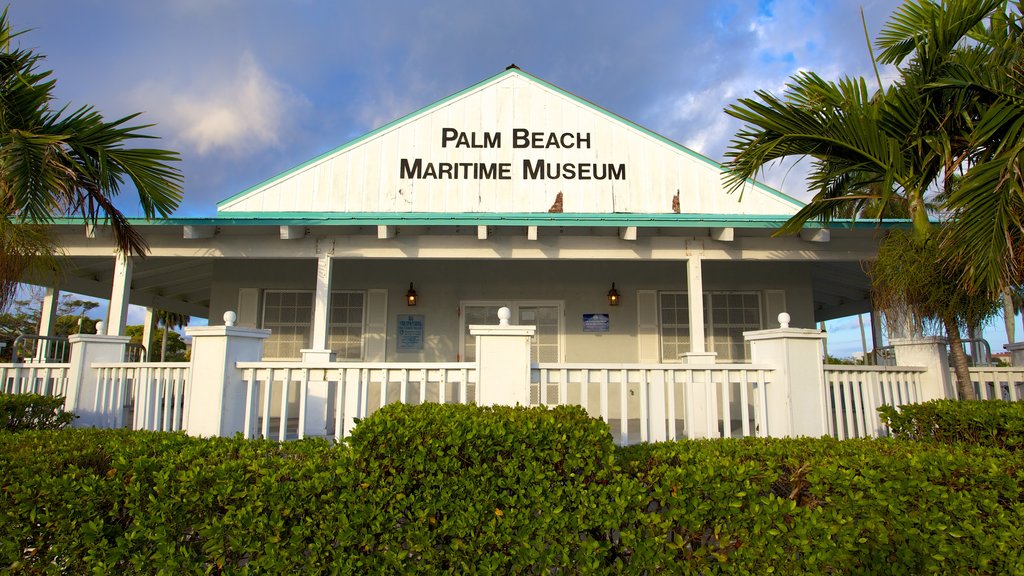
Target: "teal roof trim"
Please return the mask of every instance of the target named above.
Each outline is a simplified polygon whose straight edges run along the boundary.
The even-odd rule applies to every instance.
[[[594,213],[330,213],[275,212],[270,213],[235,212],[212,218],[176,218],[153,220],[138,218],[128,219],[133,226],[280,226],[367,226],[371,225],[440,226],[476,225],[499,226],[583,227],[616,227],[625,226],[678,228],[695,227],[778,228],[790,218],[785,215],[670,214]],[[803,228],[860,229],[910,227],[910,221],[905,219],[881,220],[834,220],[826,225],[819,222],[807,222]],[[77,218],[58,218],[52,223],[60,225],[85,224],[84,220]]]
[[[301,164],[267,179],[217,203],[218,210],[222,206],[276,181],[284,179],[298,171],[357,144],[408,120],[445,104],[490,83],[512,74],[517,74],[613,119],[623,123],[665,144],[725,172],[724,167],[719,163],[662,135],[652,131],[628,119],[520,69],[511,67],[490,77],[390,122],[376,129],[317,156]],[[747,179],[748,183],[781,199],[801,209],[804,203],[784,193],[756,180]]]

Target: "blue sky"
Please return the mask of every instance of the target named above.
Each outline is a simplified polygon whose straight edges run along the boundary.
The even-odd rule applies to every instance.
[[[872,74],[860,17],[861,7],[873,35],[899,3],[893,0],[652,1],[553,1],[481,2],[477,0],[346,2],[303,0],[74,0],[13,0],[8,15],[15,29],[32,29],[19,42],[48,56],[45,65],[56,73],[58,97],[74,105],[93,104],[109,118],[140,111],[161,146],[180,151],[187,189],[180,216],[213,216],[216,202],[386,123],[501,71],[510,63],[719,161],[738,125],[721,110],[757,89],[780,91],[788,77],[799,70],[812,70],[827,78]],[[779,167],[766,173],[763,180],[795,197],[807,200],[801,168]],[[830,329],[830,350],[845,356],[860,348],[855,318]],[[129,200],[119,203],[131,215],[139,211]]]

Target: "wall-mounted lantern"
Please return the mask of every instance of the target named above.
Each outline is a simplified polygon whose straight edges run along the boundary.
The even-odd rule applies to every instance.
[[[405,296],[406,296],[407,306],[417,306],[417,293],[414,288],[411,282],[409,288]]]
[[[613,281],[611,288],[607,293],[608,301],[609,306],[618,306],[620,302],[620,294],[616,289]]]

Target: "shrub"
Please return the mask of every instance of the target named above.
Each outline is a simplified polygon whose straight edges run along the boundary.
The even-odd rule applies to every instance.
[[[1024,459],[1017,453],[967,446],[925,445],[895,440],[753,439],[696,441],[623,449],[623,476],[644,486],[642,506],[623,519],[623,541],[633,549],[629,573],[736,574],[1023,574],[1024,560],[1019,542],[1024,535],[1020,522],[1024,519]]]
[[[892,436],[905,439],[943,443],[954,443],[958,442],[1016,450],[1024,448],[1024,402],[936,400],[920,404],[905,405],[897,409],[887,405],[878,408],[882,421],[888,426]]]
[[[64,428],[76,418],[74,414],[64,411],[64,405],[65,401],[63,397],[54,397],[31,394],[17,394],[15,395],[0,395],[0,430],[12,432],[24,430],[55,430]]]
[[[829,439],[688,441],[614,449],[606,425],[575,408],[540,409],[393,405],[358,424],[349,445],[316,440],[279,443],[262,440],[192,438],[179,434],[83,429],[0,433],[0,571],[29,574],[57,573],[190,574],[221,573],[453,574],[472,573],[563,574],[1024,574],[1024,451],[896,440],[841,442]]]
[[[502,574],[571,571],[583,566],[606,567],[616,561],[607,536],[625,506],[616,503],[609,487],[614,477],[614,445],[607,426],[578,407],[522,408],[427,404],[420,406],[389,404],[356,427],[350,440],[357,468],[363,476],[355,516],[374,520],[361,526],[368,548],[361,568],[369,572],[422,573],[426,574],[489,571]]]

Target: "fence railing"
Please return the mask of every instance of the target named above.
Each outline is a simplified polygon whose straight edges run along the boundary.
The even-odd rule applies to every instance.
[[[66,336],[44,336],[29,334],[19,334],[12,344],[12,362],[17,363],[24,362],[47,363],[68,363],[70,352],[70,345]]]
[[[239,362],[236,366],[241,370],[246,391],[245,408],[245,438],[261,437],[281,440],[309,436],[341,438],[349,434],[357,418],[365,418],[384,405],[394,402],[420,404],[425,402],[448,403],[462,403],[475,402],[477,398],[477,372],[475,363],[358,363],[306,364],[295,362]]]
[[[91,366],[97,371],[97,385],[92,403],[99,420],[98,426],[110,428],[130,427],[137,430],[166,431],[179,431],[187,428],[187,401],[190,388],[189,363],[160,363],[120,362],[116,363],[96,363]]]
[[[1024,367],[970,367],[969,370],[978,398],[982,400],[998,400],[1015,402],[1024,399]],[[956,381],[955,373],[951,380]]]
[[[69,364],[63,363],[27,363],[9,364],[0,364],[0,394],[37,394],[49,396],[65,396],[68,380]]]
[[[908,367],[827,365],[825,369],[826,403],[827,424],[830,435],[840,439],[885,436],[888,432],[879,419],[877,408],[884,404],[896,406],[920,402],[921,396],[921,375],[927,368]]]
[[[541,363],[531,370],[530,402],[536,405],[578,404],[594,417],[601,417],[608,423],[615,441],[621,445],[665,439],[761,436],[766,434],[766,386],[770,383],[773,371],[769,368],[746,364],[737,365],[691,366],[676,364],[599,364]]]

